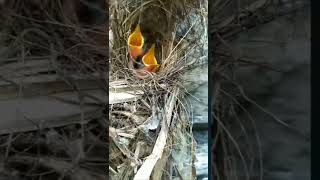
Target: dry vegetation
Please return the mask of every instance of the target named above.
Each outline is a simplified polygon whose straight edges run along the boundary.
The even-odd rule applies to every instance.
[[[148,1],[129,0],[125,1],[112,1],[109,6],[110,20],[109,34],[111,38],[110,51],[110,99],[117,99],[112,96],[121,96],[117,93],[131,93],[132,96],[125,94],[129,97],[126,101],[124,94],[121,103],[109,101],[109,115],[110,119],[109,130],[110,143],[109,158],[109,171],[111,179],[149,179],[169,179],[173,178],[196,179],[194,164],[195,142],[192,135],[192,125],[190,121],[191,108],[184,96],[191,90],[191,86],[186,87],[187,82],[182,78],[186,71],[207,62],[202,62],[201,52],[204,45],[201,39],[206,29],[207,5],[203,2],[199,2],[184,0],[172,1],[166,0],[162,1],[152,0]],[[159,72],[150,75],[143,79],[137,77],[129,62],[127,43],[127,38],[138,22],[142,27],[155,34],[154,38],[161,66]],[[192,14],[199,19],[193,19]]]
[[[206,27],[207,16],[206,1],[176,0],[155,0],[143,1],[133,0],[109,1],[110,33],[112,40],[111,46],[107,49],[107,34],[108,22],[104,19],[94,23],[90,17],[84,18],[73,13],[72,5],[50,0],[36,1],[13,0],[9,1],[0,1],[0,47],[0,54],[1,66],[11,63],[48,60],[50,67],[44,71],[49,75],[38,80],[44,82],[58,78],[70,87],[68,91],[73,90],[79,94],[80,104],[83,97],[93,98],[80,92],[75,81],[84,78],[96,80],[107,93],[108,52],[110,68],[109,75],[111,87],[110,92],[136,93],[121,102],[112,103],[106,108],[106,102],[97,102],[97,112],[85,120],[81,119],[72,123],[52,124],[47,127],[40,127],[36,130],[27,132],[16,131],[0,135],[0,176],[19,179],[107,179],[106,166],[109,166],[109,176],[115,179],[131,179],[140,175],[139,171],[150,172],[153,179],[176,177],[186,179],[194,179],[196,174],[193,167],[195,142],[192,136],[192,126],[189,119],[191,115],[190,106],[185,98],[191,88],[183,78],[185,72],[201,64],[203,59],[198,51],[203,45],[201,33],[206,32],[199,27]],[[299,7],[294,7],[289,11],[279,11],[280,5],[267,0],[243,1],[217,0],[209,3],[213,18],[209,25],[209,33],[213,42],[214,55],[212,79],[214,80],[213,103],[214,115],[217,125],[213,131],[215,135],[213,172],[217,179],[234,179],[239,176],[236,164],[231,157],[240,157],[245,176],[237,179],[248,179],[253,170],[251,164],[258,164],[261,180],[263,167],[261,157],[254,159],[253,152],[260,151],[259,137],[256,133],[256,143],[248,142],[245,150],[240,148],[232,135],[230,124],[236,120],[240,112],[246,112],[246,104],[258,105],[249,99],[238,84],[233,81],[233,69],[238,65],[257,65],[276,70],[266,64],[258,64],[251,60],[235,57],[228,42],[242,31],[270,21]],[[156,39],[161,65],[160,72],[142,80],[136,77],[129,64],[126,41],[132,29],[138,21],[157,33]],[[0,78],[18,89],[22,85],[9,74],[1,74]],[[244,128],[255,129],[254,118],[248,115],[252,126]],[[36,72],[31,72],[31,76],[38,77],[42,72],[36,68]],[[31,91],[34,96],[40,92],[25,88],[24,93]],[[190,13],[199,15],[201,20],[195,21]],[[105,162],[109,142],[109,165]],[[104,14],[108,11],[107,7],[97,12]],[[101,112],[109,107],[109,115]],[[238,128],[243,128],[240,121]],[[108,115],[111,121],[107,124]]]
[[[19,73],[13,71],[1,72],[0,78],[10,86],[15,97],[28,97],[43,96],[47,98],[57,100],[54,94],[60,91],[72,92],[80,98],[66,103],[81,107],[82,111],[78,116],[69,116],[57,123],[53,120],[43,124],[34,124],[35,128],[23,131],[12,126],[8,133],[0,135],[0,177],[7,179],[72,179],[81,180],[108,179],[105,172],[107,153],[106,115],[102,111],[106,103],[87,94],[83,91],[77,82],[84,79],[95,83],[107,92],[106,88],[107,82],[107,54],[108,56],[106,21],[107,13],[106,6],[99,11],[98,16],[84,19],[81,8],[75,6],[74,1],[57,1],[45,0],[41,1],[33,0],[28,1],[21,0],[0,1],[0,63],[3,68],[9,65],[21,67]],[[88,99],[92,100],[91,106],[95,106],[96,111],[89,115],[84,108]],[[45,92],[40,89],[32,89],[32,84],[47,84],[49,91]],[[54,85],[56,81],[63,85],[58,87]],[[100,17],[100,23],[95,17]],[[34,120],[25,118],[30,122]],[[60,98],[61,102],[67,101]]]

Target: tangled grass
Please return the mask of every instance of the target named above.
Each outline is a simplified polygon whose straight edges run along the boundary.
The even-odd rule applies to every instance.
[[[190,121],[191,109],[185,97],[190,89],[186,87],[186,80],[182,78],[186,72],[195,67],[201,65],[201,52],[205,45],[202,40],[206,25],[206,13],[207,9],[205,3],[185,0],[173,1],[159,1],[155,0],[145,1],[127,0],[129,1],[112,1],[109,6],[110,18],[109,36],[111,37],[110,49],[110,81],[116,85],[111,88],[111,92],[127,92],[128,90],[141,91],[142,95],[137,100],[109,105],[109,114],[111,122],[109,126],[110,146],[109,172],[112,179],[164,179],[178,178],[189,179],[195,179],[196,173],[194,167],[195,142],[192,133],[192,125]],[[127,39],[138,22],[146,31],[155,33],[154,40],[156,44],[157,57],[161,65],[159,71],[155,74],[150,74],[144,79],[138,78],[129,62],[127,43]],[[191,14],[197,15],[198,19],[192,19]]]
[[[82,7],[76,8],[76,1],[53,1],[47,0],[41,1],[33,0],[29,1],[19,0],[1,1],[0,6],[1,11],[0,18],[0,64],[1,68],[10,67],[17,67],[15,71],[8,69],[0,74],[2,88],[7,86],[12,87],[13,98],[22,98],[45,97],[49,100],[56,100],[76,106],[82,111],[78,114],[68,116],[61,120],[53,119],[41,124],[26,117],[26,121],[32,122],[35,126],[22,129],[16,128],[17,124],[11,121],[11,129],[3,129],[0,138],[0,149],[1,155],[0,176],[10,179],[106,179],[105,164],[107,147],[106,118],[107,114],[102,112],[107,102],[86,93],[85,89],[96,88],[107,94],[107,61],[108,51],[107,44],[108,36],[106,28],[107,20],[106,6],[100,6],[100,12],[92,11],[84,14],[94,17],[84,19]],[[71,92],[78,98],[74,100],[59,98],[55,95],[62,92]],[[32,88],[40,84],[47,84],[47,90]],[[95,107],[91,114],[85,108],[89,106]],[[81,80],[90,80],[89,84],[80,85]]]

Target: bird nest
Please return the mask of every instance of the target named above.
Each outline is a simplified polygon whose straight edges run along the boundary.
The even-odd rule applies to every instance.
[[[109,176],[113,179],[133,179],[137,180],[148,179],[170,179],[174,178],[195,179],[196,175],[194,164],[196,143],[192,134],[192,125],[190,119],[192,112],[186,96],[192,87],[192,83],[188,82],[184,77],[185,73],[193,68],[207,63],[203,58],[203,47],[206,46],[203,34],[206,34],[207,8],[205,0],[199,2],[184,0],[172,1],[168,0],[158,1],[154,0],[146,1],[128,0],[124,1],[109,1],[110,20],[109,27],[109,63],[110,67],[109,76],[109,148]],[[130,63],[127,40],[133,29],[137,24],[153,33],[156,46],[157,56],[161,66],[157,73],[149,73],[143,78],[139,77]]]

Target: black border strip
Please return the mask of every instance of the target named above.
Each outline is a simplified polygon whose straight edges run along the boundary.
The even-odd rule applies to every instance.
[[[208,1],[208,29],[207,27],[208,39],[208,127],[208,178],[209,180],[213,180],[213,147],[212,149],[213,141],[213,118],[212,113],[213,107],[212,109],[213,101],[213,97],[212,99],[213,91],[213,69],[212,71],[213,65],[213,60],[214,62],[213,55],[213,37],[210,32],[212,28],[212,24],[210,23],[214,13],[212,6],[213,5],[213,1]]]
[[[320,126],[320,117],[318,112],[319,110],[319,96],[320,89],[318,85],[319,80],[317,75],[319,71],[318,66],[319,68],[319,63],[320,57],[318,53],[320,45],[320,41],[319,34],[320,29],[316,22],[319,22],[319,18],[317,16],[317,12],[319,12],[319,1],[315,0],[311,2],[311,125],[310,123],[311,133],[311,174],[312,180],[316,180],[320,179],[320,172],[318,168],[317,168],[319,160],[320,160],[319,156],[320,148],[315,143],[315,139],[317,138],[318,131],[315,130]],[[314,144],[313,145],[312,140],[314,140]]]

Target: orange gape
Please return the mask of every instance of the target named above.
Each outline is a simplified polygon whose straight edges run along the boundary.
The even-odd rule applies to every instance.
[[[159,65],[155,56],[155,44],[153,44],[146,54],[142,57],[142,62],[145,67],[143,69],[150,72],[156,72],[158,70],[159,66]]]
[[[135,59],[139,56],[143,54],[143,52],[144,38],[141,32],[140,27],[138,24],[137,26],[132,34],[129,36],[128,41],[129,51],[131,58]]]
[[[152,44],[151,48],[145,53],[145,49],[146,45],[144,43],[145,40],[141,32],[140,26],[138,24],[137,26],[128,39],[129,52],[131,59],[131,64],[132,62],[136,71],[139,75],[145,75],[149,74],[146,72],[153,72],[153,73],[158,71],[160,65],[159,65],[157,60],[155,56],[155,44]]]

